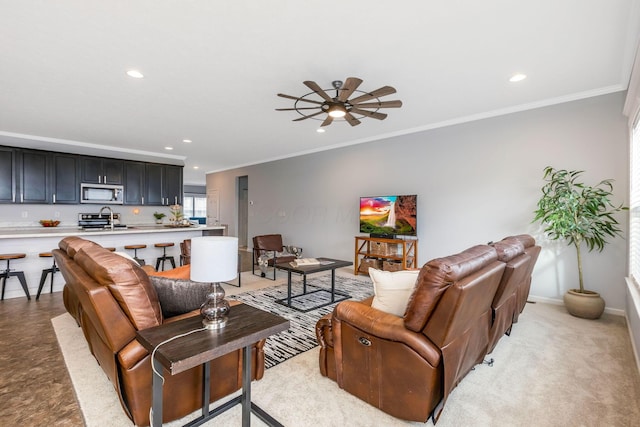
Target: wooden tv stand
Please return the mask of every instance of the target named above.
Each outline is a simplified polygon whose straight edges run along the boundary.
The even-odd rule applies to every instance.
[[[412,268],[417,268],[418,246],[418,239],[378,238],[364,236],[355,236],[355,249],[354,272],[355,275],[368,273],[368,268],[372,267],[383,270],[394,271]]]

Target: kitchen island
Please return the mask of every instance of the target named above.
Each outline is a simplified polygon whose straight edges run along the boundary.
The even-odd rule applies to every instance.
[[[95,242],[105,247],[115,247],[116,251],[129,253],[133,257],[133,251],[124,249],[124,245],[141,244],[147,244],[146,248],[138,250],[138,258],[144,259],[147,264],[155,266],[156,258],[162,255],[162,248],[154,248],[155,243],[173,242],[175,246],[167,248],[167,255],[173,256],[178,266],[180,257],[179,243],[186,239],[206,235],[226,235],[226,226],[208,226],[174,227],[159,225],[135,225],[122,229],[91,231],[82,230],[75,227],[40,227],[0,228],[0,253],[26,253],[26,258],[11,261],[11,270],[24,271],[29,290],[34,303],[43,269],[51,268],[53,259],[38,257],[41,252],[49,252],[58,247],[59,241],[68,236],[78,236]],[[13,277],[7,280],[5,299],[12,298],[26,297],[17,278]],[[53,292],[60,292],[64,285],[64,279],[60,273],[55,273]],[[42,293],[48,293],[50,288],[50,274],[45,283]],[[6,266],[2,265],[0,269],[4,270]]]

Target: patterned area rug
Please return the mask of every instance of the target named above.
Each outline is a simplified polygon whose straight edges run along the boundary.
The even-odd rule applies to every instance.
[[[237,294],[228,297],[287,318],[290,322],[290,329],[267,338],[265,346],[265,368],[270,368],[296,355],[318,346],[315,333],[315,326],[318,319],[333,310],[338,302],[304,312],[297,311],[275,301],[287,298],[287,285],[285,284],[248,292]],[[320,305],[330,301],[331,276],[307,277],[307,293],[304,297],[296,298],[292,305],[306,310],[311,306]],[[336,276],[335,283],[335,290],[350,295],[352,300],[361,300],[373,295],[373,288],[371,282]],[[302,294],[303,287],[301,278],[292,282],[292,295]],[[336,294],[336,299],[344,299],[344,297]]]

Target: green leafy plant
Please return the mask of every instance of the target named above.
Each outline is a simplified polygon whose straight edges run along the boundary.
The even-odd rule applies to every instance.
[[[621,205],[617,206],[612,204],[610,200],[613,190],[612,179],[601,180],[596,186],[589,186],[579,181],[584,171],[557,170],[552,167],[548,166],[544,170],[543,179],[547,182],[542,188],[542,195],[538,203],[533,222],[541,221],[549,238],[553,240],[565,240],[576,247],[579,277],[579,292],[585,293],[583,279],[581,247],[584,241],[590,253],[595,249],[602,251],[608,242],[606,238],[618,236],[622,234],[618,221],[612,215],[628,208]]]
[[[162,220],[165,216],[166,218],[166,214],[159,212],[154,212],[153,215],[154,216],[156,220]]]

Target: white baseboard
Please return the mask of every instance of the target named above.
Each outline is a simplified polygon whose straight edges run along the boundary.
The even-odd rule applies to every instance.
[[[564,305],[563,301],[562,299],[543,297],[533,295],[529,295],[528,300],[535,302],[539,302],[551,304],[556,305]],[[619,309],[609,308],[605,307],[605,311],[603,312],[610,314],[624,317],[626,315],[625,310]]]

